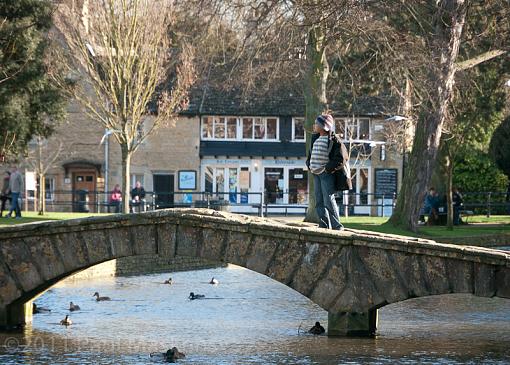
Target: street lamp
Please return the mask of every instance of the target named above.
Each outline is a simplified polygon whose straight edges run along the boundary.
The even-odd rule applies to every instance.
[[[106,193],[110,190],[108,189],[109,177],[109,135],[114,134],[112,133],[121,132],[118,130],[106,129],[101,139],[100,144],[101,146],[104,142],[105,154],[105,186],[104,190]],[[109,195],[105,194],[105,203],[107,203],[108,196]]]

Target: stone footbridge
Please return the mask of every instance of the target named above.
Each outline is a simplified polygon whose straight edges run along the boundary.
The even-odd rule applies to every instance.
[[[139,214],[106,216],[64,221],[27,224],[0,228],[0,326],[22,325],[31,321],[32,300],[56,283],[68,276],[102,262],[121,257],[156,253],[162,257],[189,256],[235,264],[265,275],[294,289],[329,312],[328,335],[369,335],[374,333],[377,325],[377,309],[389,304],[416,297],[453,293],[470,293],[478,296],[510,298],[510,255],[502,251],[437,243],[429,240],[348,230],[336,232],[315,228],[305,224],[285,224],[265,219],[217,212],[204,209],[171,209]]]

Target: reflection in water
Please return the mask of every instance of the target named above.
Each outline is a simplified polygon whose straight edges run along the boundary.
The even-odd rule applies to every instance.
[[[490,363],[510,363],[510,300],[479,298],[468,295],[452,295],[420,298],[387,306],[380,310],[379,334],[376,339],[331,338],[304,334],[317,321],[327,324],[327,313],[308,300],[285,286],[253,272],[236,267],[174,273],[172,286],[161,284],[168,278],[168,274],[116,278],[111,281],[83,281],[61,284],[39,298],[36,303],[51,308],[53,312],[34,316],[34,325],[20,333],[0,333],[0,364],[149,364],[162,360],[149,358],[150,352],[162,352],[174,346],[188,355],[179,363],[198,364],[388,364],[392,363],[410,364],[418,362],[425,364]],[[70,314],[74,324],[66,328],[57,324],[67,313],[70,300],[79,305],[81,310]],[[113,299],[105,302],[96,302],[92,295],[96,291]],[[205,294],[205,299],[191,301],[187,299],[191,291]],[[213,276],[221,282],[216,286],[207,283]]]

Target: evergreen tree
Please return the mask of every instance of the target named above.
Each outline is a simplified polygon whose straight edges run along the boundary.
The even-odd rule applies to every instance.
[[[0,161],[16,157],[25,150],[27,143],[36,135],[44,137],[50,135],[56,122],[63,117],[65,104],[61,93],[49,80],[47,73],[49,66],[46,59],[46,52],[48,47],[47,34],[51,26],[52,7],[49,0],[5,0],[0,3]]]

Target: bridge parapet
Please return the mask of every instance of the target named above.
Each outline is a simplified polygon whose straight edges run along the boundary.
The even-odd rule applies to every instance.
[[[286,224],[266,219],[200,209],[171,209],[139,214],[107,216],[73,220],[0,227],[0,324],[20,324],[27,321],[27,303],[55,283],[76,272],[102,262],[120,257],[156,253],[162,257],[193,256],[243,266],[279,281],[308,297],[331,314],[329,332],[333,334],[352,334],[369,333],[375,330],[377,308],[413,297],[451,293],[470,293],[481,296],[510,297],[510,255],[502,251],[473,247],[443,244],[429,240],[351,230],[339,232],[324,230],[305,223]]]

